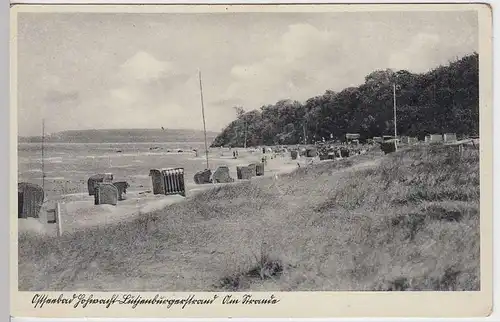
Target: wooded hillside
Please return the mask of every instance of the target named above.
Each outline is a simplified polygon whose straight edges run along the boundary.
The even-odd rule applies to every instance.
[[[246,132],[247,146],[303,143],[305,134],[308,143],[325,138],[343,139],[346,133],[360,133],[362,138],[393,134],[393,82],[397,83],[397,123],[398,135],[418,136],[421,140],[426,134],[452,132],[459,136],[479,134],[479,76],[478,53],[473,53],[445,66],[441,66],[422,74],[414,74],[407,71],[379,70],[373,72],[365,77],[365,83],[357,87],[351,87],[338,92],[328,90],[322,95],[310,98],[304,103],[291,100],[283,100],[271,105],[262,106],[259,110],[245,112],[242,107],[236,107],[238,118],[228,125],[213,141],[212,146],[244,146]]]

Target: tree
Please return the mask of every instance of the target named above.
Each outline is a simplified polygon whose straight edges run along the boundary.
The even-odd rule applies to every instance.
[[[238,118],[242,117],[245,113],[245,109],[244,111],[243,107],[239,106],[234,106],[233,108],[235,109],[237,117]]]
[[[327,89],[324,94],[309,98],[303,103],[288,99],[260,107],[260,109],[247,112],[240,106],[234,106],[237,118],[226,127],[215,139],[212,146],[228,145],[235,146],[245,146],[245,132],[248,146],[257,145],[292,144],[303,143],[304,129],[310,141],[332,136],[337,139],[344,138],[346,133],[359,133],[365,138],[393,133],[393,84],[397,84],[398,135],[418,136],[422,139],[428,133],[454,132],[458,135],[477,135],[479,131],[479,57],[476,52],[450,63],[446,66],[439,66],[427,73],[415,74],[405,70],[395,71],[388,69],[375,71],[367,75],[364,83],[357,87],[350,87],[338,92]]]

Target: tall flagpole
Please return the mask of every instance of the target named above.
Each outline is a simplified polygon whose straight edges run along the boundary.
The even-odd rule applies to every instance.
[[[394,117],[394,138],[397,139],[397,124],[396,107],[396,83],[393,83],[393,99]]]
[[[246,149],[247,145],[247,121],[245,119],[245,130],[244,145],[244,149]]]
[[[306,129],[305,124],[304,122],[303,127],[303,131],[304,141],[304,145],[308,145],[307,144]]]
[[[394,131],[395,147],[397,151],[398,142],[397,137],[397,116],[396,95],[396,84],[394,81],[393,86],[393,99],[394,117]]]
[[[44,168],[44,146],[45,134],[45,130],[44,119],[42,119],[42,135],[41,150],[41,154],[42,170],[42,187],[43,191],[45,191],[44,188],[45,175]]]
[[[207,142],[206,133],[206,129],[205,116],[204,109],[203,92],[202,87],[201,70],[199,70],[199,78],[200,92],[201,104],[203,121],[204,131],[205,147],[206,157],[206,161],[207,169],[209,169],[208,152]]]

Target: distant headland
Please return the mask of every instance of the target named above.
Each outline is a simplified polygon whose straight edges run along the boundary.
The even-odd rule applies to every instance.
[[[45,135],[45,142],[52,143],[115,143],[138,142],[204,142],[204,131],[184,129],[92,129],[90,130],[69,130]],[[18,143],[36,143],[42,141],[42,136],[18,136]],[[211,143],[218,133],[207,131],[207,141]]]

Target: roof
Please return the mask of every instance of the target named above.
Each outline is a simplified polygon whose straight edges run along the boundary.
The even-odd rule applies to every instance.
[[[36,184],[25,182],[19,182],[18,185],[18,191],[24,191],[26,189],[30,189],[41,190],[43,191],[41,186],[40,186]]]

